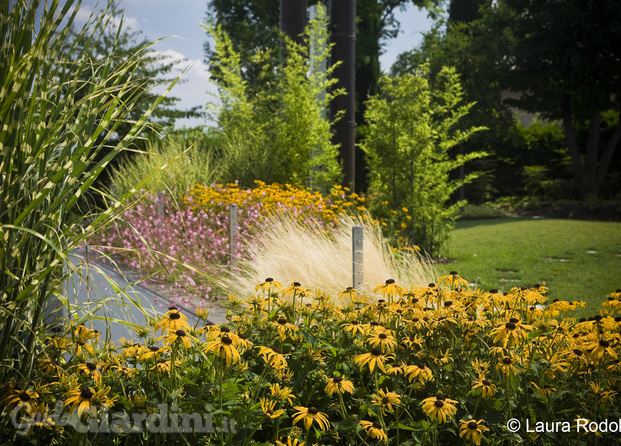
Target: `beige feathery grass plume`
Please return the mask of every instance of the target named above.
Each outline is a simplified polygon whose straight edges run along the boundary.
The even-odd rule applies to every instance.
[[[377,225],[370,223],[370,219],[353,218],[348,216],[342,217],[338,229],[326,230],[320,227],[310,227],[285,215],[270,217],[269,223],[261,233],[253,240],[249,256],[252,260],[242,262],[240,270],[227,281],[232,292],[247,295],[254,293],[254,287],[269,277],[284,284],[296,280],[305,288],[313,290],[318,289],[336,299],[338,293],[352,285],[352,226],[357,225],[363,226],[363,285],[359,291],[369,296],[373,296],[373,289],[388,279],[393,279],[400,285],[406,288],[412,285],[424,286],[434,281],[435,274],[433,266],[414,253],[403,251],[396,253],[391,248]]]

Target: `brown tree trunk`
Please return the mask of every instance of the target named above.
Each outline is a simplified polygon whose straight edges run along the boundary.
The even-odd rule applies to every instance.
[[[579,183],[580,192],[583,197],[598,195],[606,178],[613,155],[621,139],[621,119],[618,123],[600,158],[600,154],[601,110],[595,107],[592,111],[589,123],[589,132],[586,144],[586,152],[581,154],[575,131],[573,118],[568,100],[562,110],[562,118],[567,142],[574,172]]]

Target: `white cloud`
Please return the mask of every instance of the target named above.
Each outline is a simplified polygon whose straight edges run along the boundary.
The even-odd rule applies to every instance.
[[[188,109],[199,105],[203,110],[205,105],[216,100],[214,95],[217,93],[216,85],[211,82],[207,66],[201,59],[188,59],[180,52],[170,49],[159,50],[154,51],[155,55],[163,58],[162,62],[173,63],[173,69],[170,75],[175,76],[181,76],[181,78],[167,95],[178,98],[177,107],[181,109]],[[184,120],[177,121],[177,125],[195,126],[207,123],[204,119]],[[160,94],[164,92],[168,85],[161,85],[153,89],[153,92]],[[207,124],[214,124],[210,120]],[[182,70],[186,70],[184,74]]]
[[[139,22],[137,18],[132,16],[126,16],[118,15],[110,18],[110,24],[115,31],[121,23],[121,18],[123,22],[123,29],[139,30]],[[77,25],[82,26],[89,21],[97,20],[96,17],[99,11],[94,13],[94,9],[92,7],[83,4],[77,11],[75,21]]]

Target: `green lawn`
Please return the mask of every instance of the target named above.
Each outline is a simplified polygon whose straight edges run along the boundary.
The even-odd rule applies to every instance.
[[[608,294],[621,287],[621,223],[528,218],[507,218],[458,222],[443,254],[453,262],[444,266],[448,270],[455,270],[463,277],[485,290],[496,288],[502,291],[509,291],[513,286],[543,284],[549,287],[549,299],[580,300],[587,302],[586,311],[580,311],[581,316],[592,315]]]

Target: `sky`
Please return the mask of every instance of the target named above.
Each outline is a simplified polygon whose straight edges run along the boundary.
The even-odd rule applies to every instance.
[[[203,46],[208,36],[200,24],[205,22],[207,0],[122,0],[119,7],[125,11],[123,26],[141,32],[145,39],[152,40],[170,36],[155,45],[153,49],[179,62],[175,64],[176,75],[186,68],[190,67],[182,77],[183,81],[172,88],[171,95],[180,99],[176,106],[181,109],[201,106],[214,101],[215,86],[209,81],[209,73],[205,63]],[[419,44],[422,39],[422,32],[431,29],[433,22],[427,18],[427,13],[409,5],[406,10],[397,12],[396,17],[401,24],[399,36],[386,43],[385,52],[380,59],[382,71],[387,71],[400,53],[410,49]],[[97,5],[97,0],[84,0],[77,18],[79,24],[84,23]],[[210,123],[203,118],[177,120],[176,127],[191,127]],[[100,4],[106,3],[102,0]]]

